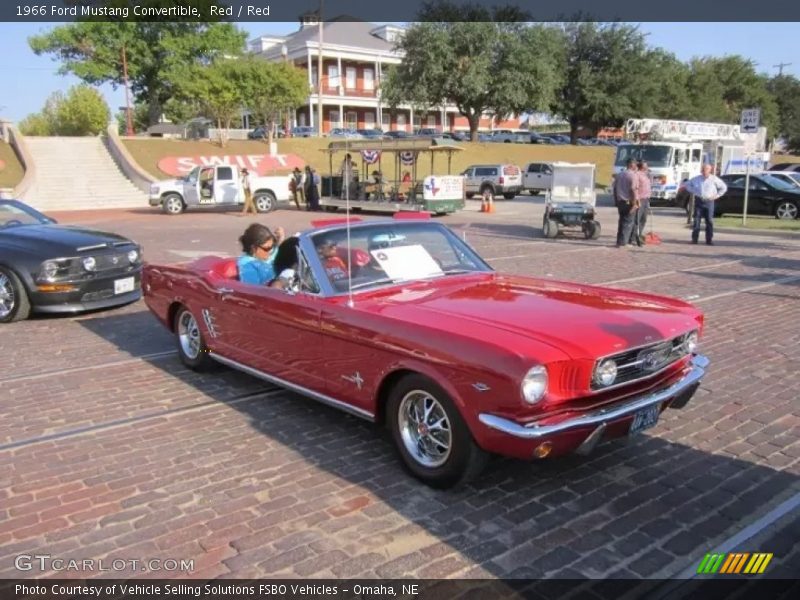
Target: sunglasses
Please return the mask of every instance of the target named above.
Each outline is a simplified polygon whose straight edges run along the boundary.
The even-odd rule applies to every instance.
[[[274,246],[274,244],[271,244],[267,246],[258,246],[260,249],[266,252],[269,252],[273,250]]]

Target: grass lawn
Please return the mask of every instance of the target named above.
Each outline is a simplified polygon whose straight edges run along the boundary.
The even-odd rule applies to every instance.
[[[555,146],[526,144],[476,143],[467,142],[458,144],[464,150],[453,154],[451,172],[456,175],[472,164],[511,163],[523,167],[527,162],[546,161],[588,162],[597,164],[597,185],[610,185],[612,167],[615,151],[614,147]],[[231,141],[223,148],[213,142],[154,139],[125,139],[123,142],[141,167],[158,179],[170,177],[158,169],[157,164],[160,159],[167,156],[179,156],[255,154],[264,154],[269,150],[265,141]],[[331,140],[312,138],[294,138],[277,141],[279,153],[298,155],[306,162],[316,167],[322,175],[327,175],[330,169],[328,156],[321,152]],[[430,174],[430,154],[419,158],[417,173],[420,178]],[[399,179],[399,175],[395,173],[392,157],[381,164],[384,176],[390,179]],[[436,156],[435,174],[442,175],[447,173],[447,156]],[[334,169],[338,169],[343,157],[341,153],[334,156]],[[353,156],[359,164],[358,156]]]
[[[772,230],[795,231],[800,232],[800,219],[790,220],[781,220],[768,216],[758,216],[748,215],[747,220],[746,229],[763,229]],[[727,215],[714,219],[715,227],[742,227],[742,215],[736,216]]]
[[[24,170],[18,160],[13,148],[7,143],[0,141],[0,164],[4,165],[0,169],[0,188],[7,187],[13,188],[19,183],[24,175]]]

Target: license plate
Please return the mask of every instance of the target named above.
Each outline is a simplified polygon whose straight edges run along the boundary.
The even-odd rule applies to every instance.
[[[114,294],[120,294],[130,292],[134,290],[135,281],[133,276],[128,278],[120,279],[114,281]]]
[[[629,435],[634,435],[652,427],[657,424],[660,412],[660,405],[656,404],[640,411],[635,414],[629,430]]]

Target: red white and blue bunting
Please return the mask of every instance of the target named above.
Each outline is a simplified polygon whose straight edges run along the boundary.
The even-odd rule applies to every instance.
[[[381,152],[377,150],[362,150],[361,154],[363,161],[367,164],[374,164],[378,162],[381,154]]]
[[[405,151],[400,153],[400,157],[402,164],[412,166],[415,162],[417,157],[417,153],[413,151]]]

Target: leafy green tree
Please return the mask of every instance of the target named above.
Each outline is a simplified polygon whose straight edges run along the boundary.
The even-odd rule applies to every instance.
[[[22,134],[26,136],[48,136],[53,135],[52,130],[52,124],[43,112],[33,113],[25,117],[19,124],[19,129]]]
[[[139,22],[132,20],[70,23],[56,27],[49,32],[31,37],[28,42],[37,55],[48,54],[61,63],[60,72],[73,74],[86,83],[94,85],[109,83],[115,88],[123,85],[123,48],[126,57],[131,90],[135,101],[148,104],[148,125],[158,123],[168,101],[174,97],[176,88],[192,66],[208,63],[219,57],[240,55],[243,51],[247,34],[229,23],[185,22],[175,21]]]
[[[559,60],[563,53],[557,32],[548,27],[523,23],[523,15],[513,9],[505,8],[488,9],[478,5],[456,6],[447,2],[425,5],[417,18],[419,22],[408,28],[397,47],[405,54],[402,64],[389,70],[381,88],[384,102],[393,110],[400,104],[409,104],[422,111],[451,103],[468,119],[472,139],[477,141],[477,130],[481,115],[487,113],[503,118],[511,114],[543,109],[552,101],[559,81]]]
[[[580,126],[596,129],[606,126],[620,126],[627,118],[641,116],[640,111],[648,107],[645,101],[648,83],[654,75],[649,69],[653,62],[664,59],[648,52],[643,34],[634,26],[619,23],[573,22],[564,24],[561,29],[566,50],[565,73],[555,101],[552,106],[554,112],[562,116],[569,122],[572,139],[574,143]],[[650,103],[655,110],[652,99]]]
[[[251,56],[241,61],[242,77],[241,81],[244,106],[256,116],[258,121],[266,127],[268,132],[268,142],[272,143],[274,126],[279,120],[281,112],[294,110],[306,100],[308,93],[307,74],[288,63],[270,62]]]
[[[71,87],[66,94],[56,92],[50,95],[42,111],[28,116],[20,124],[20,128],[23,134],[27,135],[54,136],[78,136],[97,135],[105,131],[108,125],[110,117],[110,111],[103,97],[97,90],[85,85],[80,85]]]
[[[789,151],[800,152],[800,80],[790,75],[780,75],[768,80],[767,87],[777,106],[778,120],[777,127],[770,133],[775,137],[783,137]]]

